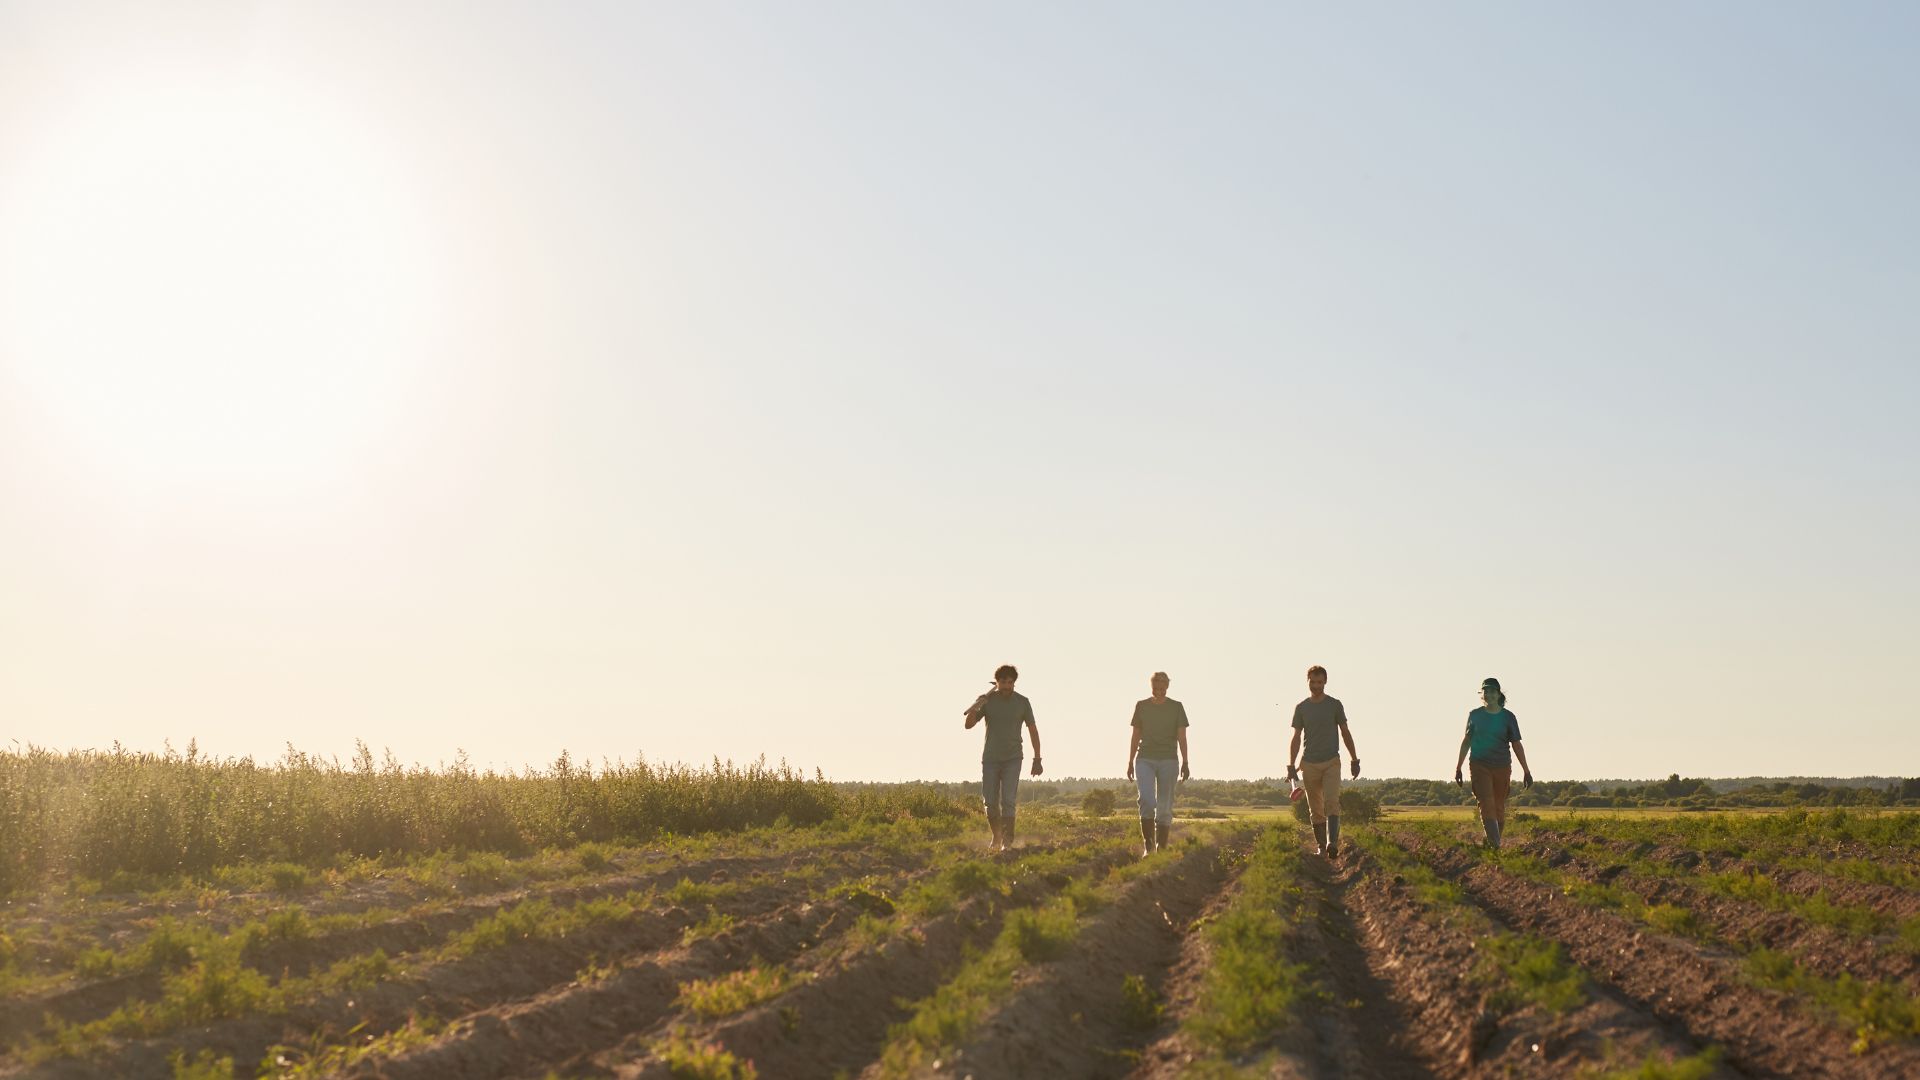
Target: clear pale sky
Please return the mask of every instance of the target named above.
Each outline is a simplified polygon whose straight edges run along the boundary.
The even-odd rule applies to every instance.
[[[285,744],[344,757],[357,736],[408,761],[541,764],[556,756],[787,760],[843,780],[977,777],[979,738],[958,716],[1001,661],[1020,664],[1053,775],[1119,775],[1131,706],[1161,668],[1190,711],[1196,774],[1277,776],[1307,665],[1328,665],[1370,775],[1446,776],[1481,677],[1502,678],[1540,777],[1920,773],[1920,474],[1920,15],[1911,5],[1250,5],[1052,4],[0,5],[0,742],[278,755]]]

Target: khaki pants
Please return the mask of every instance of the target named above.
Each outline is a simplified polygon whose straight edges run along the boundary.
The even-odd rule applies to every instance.
[[[1476,761],[1470,763],[1471,789],[1477,801],[1483,819],[1504,825],[1511,777],[1511,767],[1484,763]]]
[[[1341,769],[1341,758],[1337,756],[1322,762],[1308,762],[1300,765],[1301,781],[1306,792],[1312,823],[1324,824],[1329,814],[1338,815]]]

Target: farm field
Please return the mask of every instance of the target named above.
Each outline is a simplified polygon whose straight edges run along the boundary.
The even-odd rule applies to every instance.
[[[1133,821],[1041,811],[1025,816],[1018,850],[992,856],[971,813],[923,805],[874,814],[840,806],[829,820],[540,849],[220,867],[119,889],[78,877],[15,892],[0,914],[0,1076],[548,1077],[1267,1076],[1897,1077],[1920,1075],[1920,817],[1847,813],[1542,818],[1513,824],[1504,852],[1479,849],[1466,822],[1390,819],[1346,829],[1349,849],[1336,864],[1309,854],[1310,836],[1291,819],[1180,822],[1169,849],[1141,861]]]

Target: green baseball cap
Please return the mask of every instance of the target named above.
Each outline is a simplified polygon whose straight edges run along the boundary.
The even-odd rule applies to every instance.
[[[1481,682],[1481,691],[1491,690],[1497,692],[1501,692],[1501,688],[1498,678],[1488,677]]]

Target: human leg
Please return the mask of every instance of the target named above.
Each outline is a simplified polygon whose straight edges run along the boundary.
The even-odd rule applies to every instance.
[[[1156,788],[1151,760],[1136,756],[1134,773],[1137,790],[1137,803],[1143,858],[1155,851],[1155,836],[1154,823],[1157,812]]]

